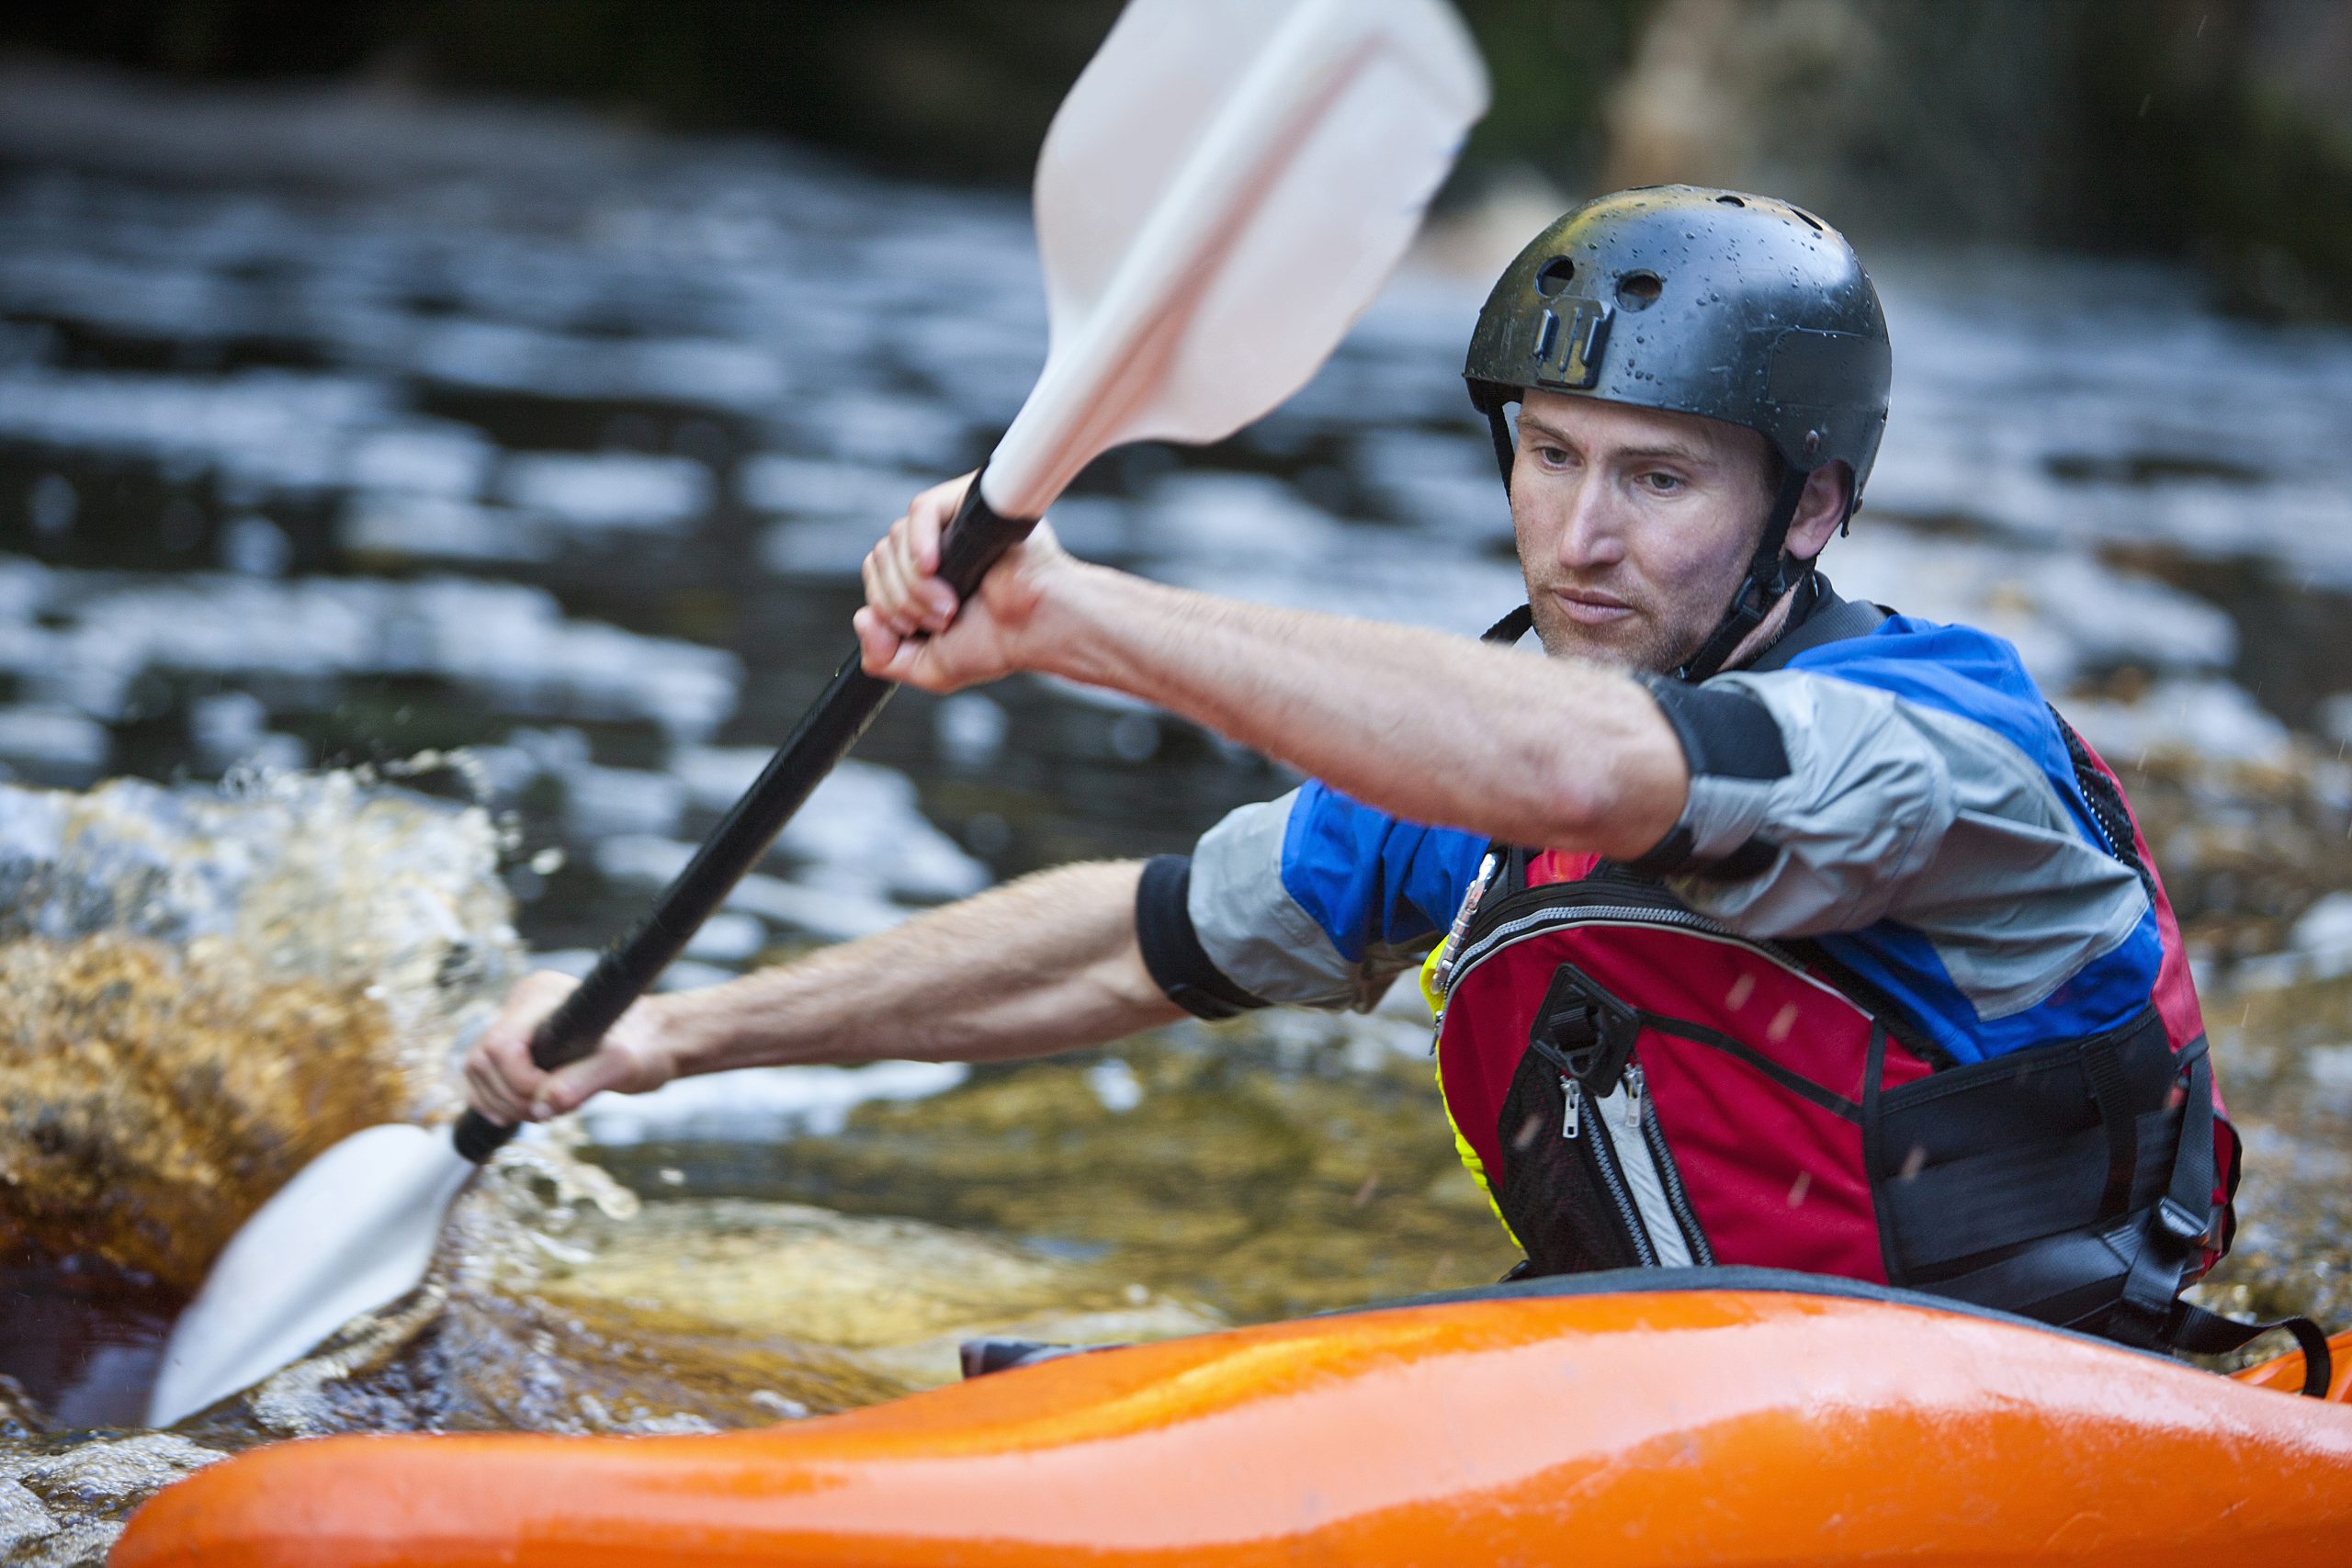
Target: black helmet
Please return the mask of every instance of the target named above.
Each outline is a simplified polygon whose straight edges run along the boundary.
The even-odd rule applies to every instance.
[[[1513,446],[1502,410],[1528,388],[1709,417],[1763,434],[1785,468],[1751,570],[1707,645],[1682,672],[1690,680],[1712,674],[1801,574],[1784,552],[1785,536],[1809,472],[1833,460],[1851,466],[1848,514],[1858,505],[1885,424],[1892,353],[1880,301],[1856,254],[1840,235],[1803,210],[1769,197],[1679,185],[1625,190],[1582,204],[1544,231],[1507,267],[1481,310],[1463,372],[1475,404],[1488,416],[1507,485]]]

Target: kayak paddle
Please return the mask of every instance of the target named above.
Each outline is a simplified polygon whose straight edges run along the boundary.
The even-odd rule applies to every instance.
[[[943,547],[940,576],[965,598],[1086,465],[1109,447],[1144,438],[1202,444],[1225,437],[1300,388],[1325,359],[1400,258],[1487,93],[1485,72],[1464,27],[1442,0],[1131,0],[1057,112],[1042,147],[1034,186],[1035,216],[1048,298],[1049,351],[1039,379],[962,502]],[[469,1110],[447,1134],[404,1123],[368,1128],[328,1150],[256,1212],[224,1250],[169,1338],[148,1417],[157,1427],[175,1422],[294,1360],[350,1318],[391,1301],[422,1280],[450,1202],[471,1173],[514,1133]],[[756,862],[818,783],[869,725],[894,686],[862,671],[854,649],[785,743],[633,933],[610,950],[533,1036],[532,1058],[548,1071],[589,1054]]]

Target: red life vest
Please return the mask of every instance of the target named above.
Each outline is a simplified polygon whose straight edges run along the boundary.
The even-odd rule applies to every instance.
[[[2228,1247],[2239,1152],[2206,1055],[2201,1018],[2173,910],[2113,774],[2069,731],[2079,781],[2116,853],[2143,877],[2161,932],[2164,956],[2146,1007],[2117,1029],[1955,1065],[1903,1015],[1807,942],[1753,941],[1692,911],[1660,884],[1590,856],[1498,852],[1434,964],[1440,1081],[1460,1145],[1537,1273],[1683,1263],[1769,1266],[1914,1287],[2145,1344],[2188,1344],[2190,1309],[2175,1297]]]

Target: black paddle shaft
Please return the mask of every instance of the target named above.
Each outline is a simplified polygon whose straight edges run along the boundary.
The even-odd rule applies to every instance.
[[[649,987],[753,865],[821,780],[867,729],[896,685],[865,672],[854,649],[754,782],[660,897],[643,921],[625,940],[605,950],[585,979],[540,1025],[530,1043],[533,1062],[548,1072],[591,1054],[612,1025]],[[943,543],[938,574],[962,600],[969,597],[999,558],[1027,536],[1035,523],[1000,517],[983,500],[978,476],[968,487]],[[456,1147],[466,1158],[481,1164],[515,1134],[469,1109],[453,1128]]]

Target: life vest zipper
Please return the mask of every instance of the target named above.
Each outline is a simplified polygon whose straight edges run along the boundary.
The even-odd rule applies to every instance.
[[[1583,1139],[1596,1173],[1616,1213],[1641,1267],[1658,1267],[1658,1256],[1621,1173],[1605,1120],[1596,1117],[1591,1137]],[[1586,1094],[1581,1084],[1571,1076],[1562,1075],[1563,1089],[1569,1109],[1564,1113],[1564,1137],[1576,1140],[1582,1120],[1581,1103]]]
[[[1449,966],[1445,988],[1448,998],[1474,969],[1516,941],[1586,917],[1684,930],[1731,942],[1754,952],[1813,984],[1821,984],[1804,966],[1772,946],[1744,936],[1713,920],[1684,908],[1640,901],[1588,898],[1582,903],[1561,903],[1534,890],[1512,896],[1481,912],[1491,919],[1473,919],[1458,957]]]
[[[1690,1203],[1678,1167],[1668,1145],[1657,1115],[1654,1100],[1647,1096],[1638,1063],[1628,1069],[1642,1101],[1641,1125],[1644,1138],[1651,1153],[1668,1202],[1697,1265],[1712,1268],[1716,1260]]]
[[[1431,971],[1431,987],[1442,1004],[1436,1010],[1442,1021],[1443,999],[1449,995],[1467,931],[1473,921],[1484,894],[1500,865],[1499,856],[1490,852],[1485,856],[1477,873],[1451,925]]]
[[[1614,1092],[1595,1100],[1599,1120],[1609,1135],[1609,1148],[1653,1257],[1651,1261],[1659,1266],[1686,1267],[1695,1261],[1686,1227],[1668,1193],[1665,1169],[1646,1125],[1648,1107],[1642,1070],[1637,1063],[1627,1066]]]

